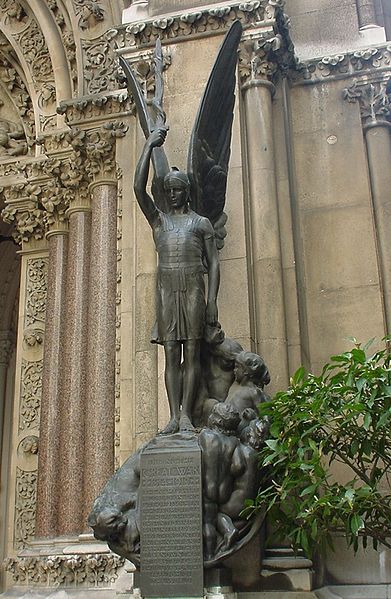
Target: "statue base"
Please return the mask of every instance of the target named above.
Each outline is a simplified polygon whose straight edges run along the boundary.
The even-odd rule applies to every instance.
[[[141,594],[146,597],[202,597],[204,589],[203,578],[202,498],[201,463],[201,450],[198,444],[197,436],[193,433],[178,433],[165,436],[159,435],[149,443],[141,453],[140,466],[140,495],[139,493],[141,551],[140,556],[140,582]]]

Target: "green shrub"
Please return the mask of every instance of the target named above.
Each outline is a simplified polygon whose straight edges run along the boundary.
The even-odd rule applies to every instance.
[[[351,351],[332,357],[330,363],[325,365],[320,376],[306,375],[303,366],[296,372],[287,391],[278,393],[272,401],[261,405],[260,415],[269,417],[272,422],[269,439],[260,454],[260,462],[264,472],[268,473],[255,501],[246,501],[246,515],[266,507],[277,534],[290,542],[295,549],[302,548],[308,555],[332,545],[332,534],[342,533],[356,552],[361,541],[365,548],[369,538],[376,549],[379,543],[391,548],[391,488],[389,479],[391,460],[391,358],[387,341],[383,350],[367,356],[369,342],[364,349],[357,343]],[[348,482],[342,482],[334,477],[336,463],[342,463]]]

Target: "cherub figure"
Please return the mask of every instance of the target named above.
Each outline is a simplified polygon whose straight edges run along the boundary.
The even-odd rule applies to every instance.
[[[219,511],[217,515],[217,530],[223,537],[222,550],[228,549],[234,544],[241,529],[246,525],[247,521],[239,517],[244,507],[246,499],[254,498],[257,492],[260,481],[260,476],[258,454],[268,434],[269,428],[269,422],[266,420],[253,419],[242,432],[240,439],[241,443],[239,449],[242,455],[238,463],[241,463],[241,470],[237,471],[232,492],[228,500],[219,506]]]
[[[206,425],[213,406],[218,402],[224,401],[234,380],[235,357],[243,350],[241,345],[233,339],[226,337],[219,323],[213,327],[207,326],[203,341],[201,347],[201,366],[202,376],[193,412],[193,420],[196,425]]]
[[[270,376],[266,364],[260,356],[251,352],[242,351],[236,356],[234,373],[235,380],[230,389],[225,402],[235,408],[242,417],[245,410],[245,415],[250,410],[256,410],[260,403],[269,399],[263,389],[270,381]]]
[[[202,430],[199,436],[199,442],[202,452],[203,498],[203,514],[204,526],[203,530],[204,540],[204,554],[206,560],[214,556],[217,544],[217,517],[220,505],[227,503],[232,494],[235,476],[245,468],[245,461],[240,449],[240,443],[236,435],[240,417],[236,409],[222,402],[218,402],[214,407],[208,419],[208,427]]]

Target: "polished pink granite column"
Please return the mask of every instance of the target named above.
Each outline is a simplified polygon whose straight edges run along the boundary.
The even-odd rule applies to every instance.
[[[39,538],[54,537],[57,530],[57,521],[59,489],[60,427],[61,376],[63,369],[63,355],[66,279],[68,236],[64,231],[60,232],[48,233],[49,257],[46,317],[43,369],[40,427],[39,456],[37,499],[36,529],[35,536]]]
[[[84,446],[85,456],[84,505],[84,515],[85,521],[95,498],[113,473],[114,467],[114,422],[115,328],[116,269],[117,225],[117,191],[116,180],[92,184],[92,213],[90,279],[89,293],[88,348],[88,373],[85,440]]]
[[[61,422],[60,447],[60,479],[59,483],[60,492],[58,508],[58,536],[76,536],[83,531],[83,513],[82,504],[84,477],[85,436],[85,412],[88,327],[88,303],[91,215],[89,209],[76,208],[69,214],[69,248],[67,278],[67,298],[63,366],[64,370],[62,402],[60,414]]]

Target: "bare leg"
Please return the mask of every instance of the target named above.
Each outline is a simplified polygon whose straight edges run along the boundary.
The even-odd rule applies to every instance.
[[[238,535],[238,531],[233,524],[232,519],[227,515],[221,512],[217,516],[217,527],[219,532],[223,535],[224,539],[224,543],[223,548],[228,549],[233,545]]]
[[[181,388],[181,370],[180,366],[181,360],[181,343],[177,341],[169,341],[164,343],[165,357],[165,384],[169,403],[171,420],[162,432],[164,434],[169,434],[177,432],[179,427],[179,412]]]
[[[192,416],[192,410],[197,390],[200,373],[200,340],[188,340],[183,342],[184,354],[184,366],[183,389],[183,396],[182,411],[180,419],[180,430],[194,430],[191,420]]]

